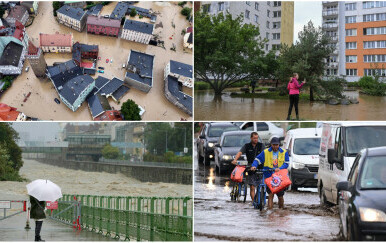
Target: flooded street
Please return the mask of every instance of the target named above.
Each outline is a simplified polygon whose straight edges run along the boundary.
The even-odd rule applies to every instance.
[[[273,211],[265,209],[261,212],[252,207],[248,191],[247,203],[236,203],[230,201],[230,193],[232,185],[227,175],[220,176],[216,173],[214,162],[211,162],[211,166],[204,166],[198,163],[197,158],[195,158],[194,167],[195,165],[195,198],[194,219],[195,241],[212,241],[216,240],[231,241],[325,241],[338,240],[339,226],[339,217],[336,208],[330,208],[326,209],[319,206],[319,199],[316,188],[307,189],[301,188],[299,192],[288,192],[284,195],[285,205],[284,210],[278,208],[277,199],[275,195]]]
[[[232,98],[227,90],[226,94],[222,94],[222,99],[216,100],[212,91],[207,90],[203,91],[195,91],[195,119],[204,121],[209,120],[284,120],[287,115],[289,103],[288,99],[282,100],[255,98]],[[383,112],[386,105],[386,97],[359,95],[358,92],[345,92],[348,97],[355,97],[359,100],[359,104],[343,105],[328,105],[321,102],[315,102],[311,103],[307,101],[300,101],[299,106],[300,120],[385,120],[386,114]],[[293,110],[292,117],[295,117],[295,111]],[[211,114],[210,118],[205,114]]]
[[[125,70],[121,66],[126,62],[131,49],[155,55],[153,75],[154,79],[153,87],[147,94],[133,88],[121,99],[119,104],[109,98],[110,107],[119,110],[124,101],[131,99],[146,110],[142,120],[169,120],[192,119],[168,101],[164,95],[164,67],[171,59],[192,65],[192,51],[183,49],[183,37],[180,32],[190,25],[185,17],[180,14],[181,7],[171,2],[138,2],[135,6],[151,9],[157,13],[156,25],[162,23],[162,27],[155,28],[153,33],[159,36],[161,40],[165,41],[165,49],[159,47],[132,42],[118,38],[88,34],[85,30],[81,33],[58,23],[53,16],[52,2],[40,2],[38,14],[35,18],[33,24],[26,28],[29,37],[35,45],[39,45],[39,33],[52,34],[56,32],[65,34],[72,33],[74,42],[99,45],[99,55],[102,59],[98,61],[98,66],[105,67],[105,72],[102,76],[110,79],[115,77],[124,80]],[[42,120],[93,120],[86,102],[74,113],[62,102],[58,105],[53,100],[59,97],[50,80],[36,78],[32,70],[25,72],[24,68],[30,65],[26,60],[21,76],[15,79],[11,88],[5,92],[0,101],[14,107],[29,116],[38,118]],[[55,62],[63,62],[72,58],[72,54],[45,53],[46,64],[51,65]],[[110,14],[118,2],[113,2],[103,7],[101,15]],[[24,98],[30,92],[32,92],[27,102],[23,102]],[[113,59],[113,63],[106,63],[106,59]],[[175,44],[176,51],[169,50]],[[95,74],[92,78],[97,78],[99,74]],[[141,21],[147,21],[146,17]]]

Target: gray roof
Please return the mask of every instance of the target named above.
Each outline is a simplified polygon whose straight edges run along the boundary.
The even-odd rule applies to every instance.
[[[87,99],[88,105],[90,109],[91,113],[93,117],[94,118],[100,115],[107,110],[111,110],[111,108],[106,98],[100,95],[101,94],[96,94],[92,93]]]
[[[128,64],[128,68],[129,72],[126,73],[126,77],[128,77],[139,82],[144,83],[150,86],[152,86],[153,69],[154,61],[154,56],[152,55],[131,50],[129,59]]]
[[[184,94],[181,90],[181,84],[178,80],[178,79],[169,75],[168,76],[168,88],[170,92],[178,101],[180,103],[191,112],[192,112],[193,102],[193,100],[191,96]]]
[[[106,78],[102,76],[98,76],[95,80],[95,85],[97,89],[101,89],[103,86],[109,82],[109,79]]]
[[[91,76],[87,75],[79,75],[67,81],[63,87],[63,89],[59,90],[60,95],[66,99],[70,104],[73,104],[79,96],[88,86],[94,82],[94,80]]]
[[[187,64],[171,60],[170,61],[170,69],[171,73],[175,73],[186,77],[192,78],[192,72],[193,68],[192,65]]]
[[[95,16],[99,15],[103,7],[103,5],[102,4],[98,4],[92,7],[87,11],[87,15],[95,15]]]
[[[47,68],[51,79],[54,85],[57,90],[62,86],[69,80],[75,77],[83,74],[83,73],[82,69],[78,66],[77,66],[73,60],[69,60],[69,61],[53,66],[48,66]]]
[[[124,83],[123,81],[119,79],[114,77],[113,79],[112,79],[98,91],[102,95],[111,95],[123,85]]]
[[[79,8],[75,8],[68,5],[63,5],[59,10],[58,8],[57,13],[60,13],[68,16],[72,18],[77,20],[81,20],[83,16],[84,16],[86,12]]]
[[[128,19],[126,19],[124,24],[123,29],[127,29],[133,31],[139,32],[147,34],[152,34],[153,32],[154,25],[149,23],[142,22]]]
[[[115,100],[118,100],[124,96],[130,89],[130,88],[124,85],[121,86],[115,91],[114,92],[112,95]]]
[[[1,56],[0,61],[0,65],[11,65],[17,67],[18,67],[21,56],[22,56],[23,50],[24,47],[16,42],[10,41],[5,47]]]
[[[118,2],[116,6],[110,16],[110,18],[115,19],[119,19],[119,20],[126,15],[127,10],[129,5],[127,3],[123,2]]]

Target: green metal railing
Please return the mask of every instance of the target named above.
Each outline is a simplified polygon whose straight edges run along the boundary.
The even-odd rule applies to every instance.
[[[58,211],[62,210],[68,206],[70,201],[78,201],[81,205],[81,217],[80,224],[82,228],[99,233],[109,237],[120,239],[142,241],[192,241],[192,235],[193,223],[192,219],[193,209],[193,200],[189,197],[182,198],[170,197],[165,198],[155,197],[133,197],[81,195],[64,195],[59,201]],[[69,210],[59,215],[58,219],[64,222],[73,223],[75,213]]]

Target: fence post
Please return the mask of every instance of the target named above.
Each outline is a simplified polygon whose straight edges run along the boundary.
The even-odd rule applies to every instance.
[[[166,205],[165,211],[165,215],[166,213],[165,218],[166,218],[165,223],[166,224],[165,227],[165,239],[162,240],[164,241],[168,241],[169,229],[169,220],[170,206],[170,202],[171,198],[169,196],[167,199],[166,197],[165,207]]]
[[[183,231],[184,235],[186,238],[187,241],[188,239],[188,232],[189,232],[187,223],[188,217],[187,219],[188,214],[187,216],[188,209],[187,204],[188,206],[188,202],[190,199],[190,197],[185,197],[183,201]]]
[[[107,231],[106,236],[111,236],[111,213],[112,209],[111,202],[112,198],[113,197],[109,196],[107,197],[108,201],[107,204],[108,202],[107,208],[108,214],[107,227]]]
[[[114,239],[119,239],[120,237],[119,227],[120,217],[120,199],[121,197],[119,196],[117,197],[116,197],[115,214],[116,227],[115,231],[116,235],[115,235]]]
[[[141,213],[142,211],[141,209],[142,197],[138,197],[137,204],[137,241],[141,241],[141,215],[142,217]]]
[[[103,207],[103,202],[104,196],[101,196],[100,199],[100,207],[99,211],[100,215],[99,224],[99,229],[98,233],[104,234],[103,233],[102,225],[103,217],[103,213],[102,215]]]
[[[23,202],[25,203],[25,206],[27,210],[27,217],[25,229],[27,230],[31,229],[30,224],[30,219],[29,221],[30,217],[30,208],[28,204],[29,204],[28,201]]]
[[[151,198],[150,217],[151,217],[150,220],[150,241],[154,241],[154,222],[155,206],[156,198],[154,197]]]
[[[126,217],[125,223],[126,229],[125,236],[126,234],[125,238],[125,242],[127,240],[130,240],[130,227],[129,229],[130,221],[130,215],[131,211],[129,211],[130,207],[131,199],[131,197],[126,197],[126,202],[125,219]]]
[[[96,206],[96,196],[92,196],[93,203],[92,216],[92,227],[91,231],[96,231],[95,218],[96,214],[95,216]]]

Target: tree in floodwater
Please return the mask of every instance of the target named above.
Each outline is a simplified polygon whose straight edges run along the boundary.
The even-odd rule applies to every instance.
[[[230,13],[225,14],[221,13],[216,16],[209,15],[206,13],[196,12],[194,19],[195,24],[194,28],[195,36],[194,61],[195,77],[199,80],[209,83],[217,96],[221,94],[224,89],[236,83],[243,81],[249,81],[264,77],[269,69],[266,58],[272,59],[272,55],[265,56],[263,49],[266,41],[261,39],[259,28],[251,24],[242,24],[243,20],[243,15],[238,16],[234,19]]]
[[[16,140],[19,139],[18,134],[8,123],[0,123],[0,181],[21,181],[22,179],[19,174],[19,170],[23,165],[22,155],[22,151],[18,145],[16,144]]]
[[[304,26],[302,31],[298,35],[298,39],[295,44],[291,46],[283,45],[281,49],[280,55],[278,60],[279,62],[278,76],[283,83],[287,84],[293,73],[298,73],[301,81],[305,78],[310,90],[310,101],[314,101],[314,92],[319,93],[325,93],[327,90],[325,86],[329,84],[327,84],[321,80],[324,74],[325,64],[325,59],[329,58],[329,55],[336,49],[330,45],[330,37],[319,27],[315,27],[310,20],[307,25]]]
[[[119,157],[120,153],[118,148],[116,147],[111,146],[110,144],[107,144],[103,147],[102,152],[102,156],[107,159],[117,159]]]

